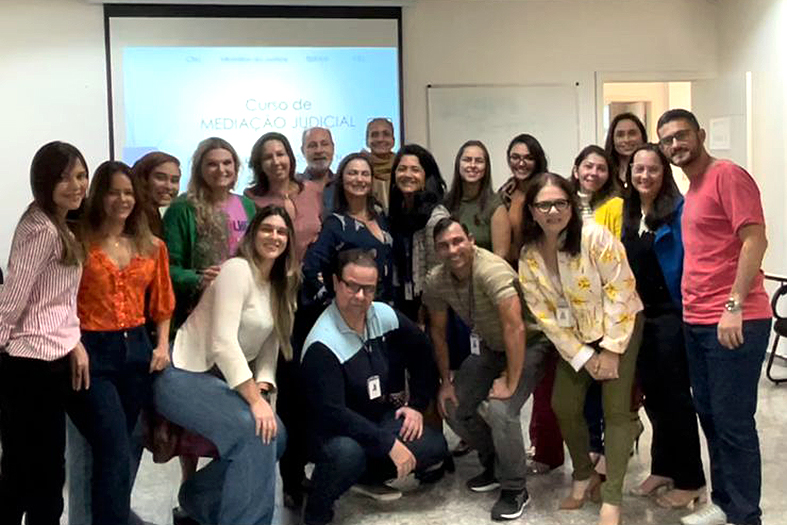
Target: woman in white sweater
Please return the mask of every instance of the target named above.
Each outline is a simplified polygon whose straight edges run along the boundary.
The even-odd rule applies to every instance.
[[[289,341],[294,308],[294,297],[299,278],[295,266],[293,225],[284,208],[266,205],[253,219],[239,245],[237,256],[224,262],[216,279],[204,293],[197,306],[176,334],[173,346],[172,365],[155,382],[155,400],[158,411],[169,420],[208,439],[216,445],[220,456],[183,483],[179,495],[181,507],[190,517],[201,523],[270,524],[273,515],[276,472],[274,467],[285,445],[284,428],[275,416],[270,396],[275,393],[275,370],[279,351],[288,359],[293,355]]]

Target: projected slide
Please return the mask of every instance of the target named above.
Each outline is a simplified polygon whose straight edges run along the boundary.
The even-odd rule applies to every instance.
[[[124,161],[130,164],[149,151],[160,150],[173,154],[181,160],[183,175],[181,190],[185,190],[190,169],[190,158],[199,141],[210,136],[224,137],[235,147],[244,164],[236,191],[240,191],[250,183],[251,173],[247,166],[251,147],[258,137],[269,131],[279,131],[289,138],[296,154],[298,172],[306,166],[299,150],[304,129],[319,126],[331,129],[336,146],[334,169],[343,155],[365,147],[365,127],[369,119],[380,116],[390,118],[397,127],[400,119],[398,60],[396,48],[351,47],[126,47],[122,55],[122,93],[117,93],[123,100],[123,136],[117,137]]]

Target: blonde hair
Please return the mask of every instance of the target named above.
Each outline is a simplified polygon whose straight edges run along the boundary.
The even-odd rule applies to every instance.
[[[296,306],[296,296],[301,280],[295,254],[295,236],[293,223],[285,209],[275,205],[269,205],[260,209],[248,226],[238,246],[236,256],[245,259],[250,265],[257,280],[261,279],[258,266],[262,261],[255,248],[255,243],[257,232],[264,219],[273,215],[279,216],[284,220],[288,233],[287,247],[274,263],[270,273],[270,279],[272,291],[270,300],[274,323],[274,329],[279,341],[280,351],[287,361],[292,359],[293,353],[290,339],[291,337]]]
[[[193,207],[195,212],[197,236],[197,243],[195,250],[199,266],[205,267],[217,264],[229,257],[228,248],[229,232],[227,228],[227,217],[226,212],[214,208],[209,197],[211,191],[204,179],[202,173],[202,161],[207,153],[216,149],[223,149],[229,151],[233,159],[235,170],[235,179],[233,183],[233,188],[237,180],[239,171],[241,166],[239,158],[235,150],[229,142],[218,137],[210,137],[200,142],[192,157],[191,166],[191,175],[188,185],[186,195],[187,200]]]

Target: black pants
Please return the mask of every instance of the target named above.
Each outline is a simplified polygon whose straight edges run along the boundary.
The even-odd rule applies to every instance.
[[[74,393],[68,408],[71,419],[91,446],[93,457],[92,490],[92,521],[96,524],[125,524],[129,523],[131,484],[131,437],[142,406],[148,402],[151,394],[151,376],[149,369],[152,351],[151,343],[143,325],[126,331],[83,331],[82,341],[89,354],[91,382],[88,390]]]
[[[694,490],[706,485],[702,466],[697,418],[690,390],[690,384],[682,320],[680,311],[674,310],[647,315],[637,366],[637,371],[644,394],[644,406],[653,428],[653,436],[651,448],[651,474],[673,478],[677,489]]]
[[[0,465],[0,522],[4,525],[17,525],[21,523],[23,513],[27,514],[26,521],[27,525],[59,525],[64,504],[62,494],[65,477],[65,403],[70,387],[70,373],[68,356],[52,362],[1,354],[0,359],[0,439],[2,443],[2,461]]]

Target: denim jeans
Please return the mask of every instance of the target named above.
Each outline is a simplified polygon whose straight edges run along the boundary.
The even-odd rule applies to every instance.
[[[723,509],[729,523],[751,525],[761,523],[760,497],[761,493],[761,456],[755,420],[759,378],[770,334],[771,319],[743,321],[743,345],[733,350],[722,347],[717,338],[717,325],[685,324],[685,330],[690,379],[697,413],[707,441],[709,452],[713,502]]]
[[[141,408],[150,395],[151,375],[149,371],[152,348],[144,325],[132,329],[119,331],[83,331],[82,340],[90,359],[90,388],[73,394],[68,407],[69,416],[79,431],[87,440],[92,451],[93,461],[91,491],[92,522],[98,524],[127,524],[129,519],[131,486],[131,435],[136,425]]]
[[[264,444],[259,436],[255,435],[255,424],[248,403],[223,380],[207,373],[190,372],[170,366],[160,373],[154,383],[154,402],[159,413],[174,423],[200,435],[214,443],[220,456],[198,471],[180,487],[179,503],[187,514],[200,523],[215,524],[267,525],[271,523],[275,504],[276,462],[283,452],[286,441],[286,432],[282,423],[277,420],[277,437],[269,444]]]
[[[545,338],[527,345],[525,362],[517,389],[509,399],[487,399],[494,380],[506,369],[506,354],[483,347],[480,355],[469,355],[454,376],[454,386],[459,405],[448,402],[447,407],[447,422],[456,433],[478,452],[479,459],[484,469],[493,469],[504,490],[524,490],[526,483],[526,458],[520,416],[521,409],[543,376],[549,355],[556,351],[551,343]],[[477,410],[483,401],[487,401],[486,419],[482,417]]]
[[[66,426],[66,466],[68,485],[68,525],[92,525],[92,512],[91,481],[93,465],[93,457],[90,445],[71,420],[67,417]],[[143,451],[142,424],[139,420],[130,438],[130,485],[133,489],[134,480],[137,474]],[[139,517],[131,516],[128,523],[138,523]]]
[[[311,490],[307,499],[304,515],[304,522],[310,525],[320,525],[329,523],[333,517],[332,504],[353,485],[359,482],[378,483],[397,477],[396,467],[388,456],[380,457],[370,457],[360,443],[347,436],[337,436],[328,439],[320,445],[315,458],[315,466],[311,482]],[[419,439],[403,443],[413,454],[416,460],[415,476],[437,464],[447,456],[447,445],[443,434],[432,428],[424,425],[422,435]],[[385,416],[380,424],[382,428],[394,435],[398,435],[403,419],[396,419],[393,410]]]

